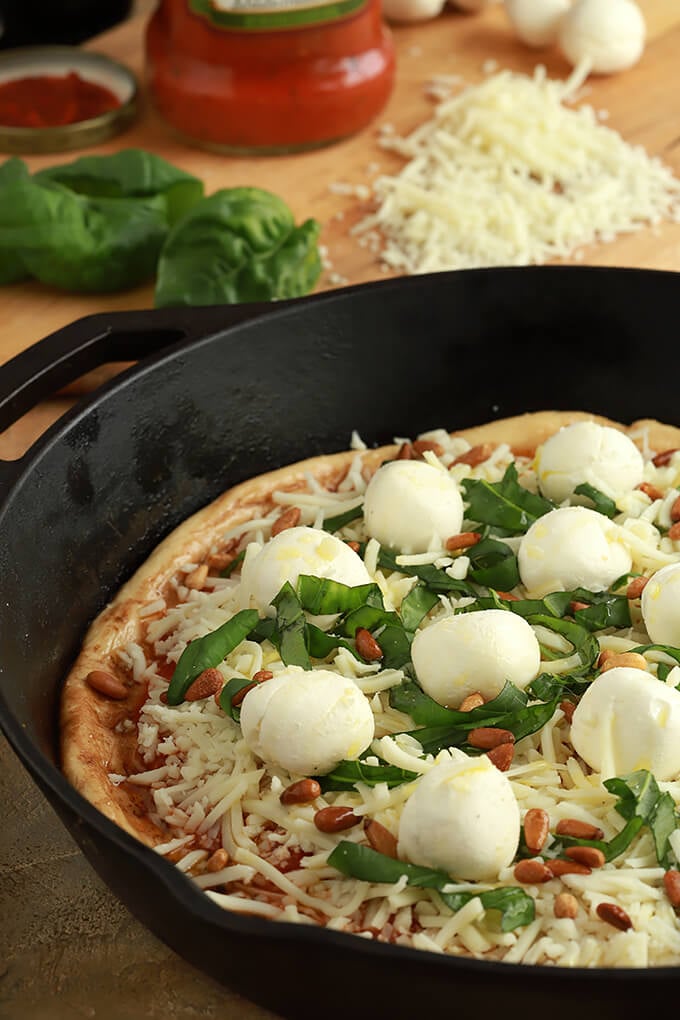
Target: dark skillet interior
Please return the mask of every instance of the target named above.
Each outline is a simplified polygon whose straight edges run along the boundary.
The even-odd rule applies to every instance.
[[[362,1017],[476,1016],[489,1010],[507,1017],[545,1014],[571,1020],[586,1000],[598,1019],[638,1015],[655,995],[674,992],[680,985],[673,968],[648,972],[580,972],[469,962],[374,944],[335,933],[226,915],[170,866],[120,832],[68,788],[57,769],[56,716],[60,684],[90,620],[169,529],[227,487],[250,476],[311,455],[346,448],[354,428],[372,445],[437,426],[455,429],[499,417],[546,408],[591,410],[626,422],[646,415],[679,425],[677,320],[680,315],[680,274],[632,270],[552,267],[447,273],[362,286],[283,309],[148,359],[108,385],[39,442],[12,478],[0,510],[0,721],[9,739],[94,866],[138,917],[188,960],[260,1004],[291,1018],[346,1016],[349,1010]],[[138,327],[141,338],[148,321],[141,312]]]

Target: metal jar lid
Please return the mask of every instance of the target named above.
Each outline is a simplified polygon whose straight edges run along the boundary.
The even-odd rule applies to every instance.
[[[55,153],[83,148],[99,143],[124,131],[135,119],[138,109],[138,88],[136,76],[125,66],[101,54],[71,46],[37,46],[17,48],[0,53],[0,83],[29,76],[53,75],[59,76],[75,72],[88,81],[109,89],[120,100],[120,105],[114,109],[98,116],[66,125],[39,127],[17,127],[0,125],[0,153],[19,154]]]

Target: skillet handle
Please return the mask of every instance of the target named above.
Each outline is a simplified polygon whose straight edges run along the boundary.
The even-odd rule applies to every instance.
[[[101,313],[83,317],[40,340],[0,367],[0,434],[28,411],[86,373],[107,363],[119,361],[138,361],[176,343],[195,341],[294,302],[280,301],[274,304],[269,302],[184,308],[171,308]],[[0,486],[4,485],[21,467],[24,457],[11,462],[0,459]]]

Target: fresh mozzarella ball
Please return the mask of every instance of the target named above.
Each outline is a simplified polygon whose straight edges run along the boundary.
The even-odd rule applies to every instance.
[[[296,774],[311,776],[329,772],[343,759],[355,759],[367,748],[374,736],[374,717],[367,699],[352,680],[328,670],[304,670],[298,667],[290,667],[252,689],[243,700],[240,717],[240,722],[246,745],[262,760]]]
[[[371,579],[362,560],[346,543],[322,530],[301,526],[282,531],[263,546],[253,558],[246,557],[243,565],[241,587],[241,604],[246,608],[251,606],[272,615],[271,601],[287,581],[295,588],[300,573],[334,580],[350,586],[355,586],[370,583]],[[316,619],[321,627],[325,619],[332,623],[333,617]]]
[[[412,660],[418,680],[428,695],[446,707],[457,708],[468,694],[479,691],[487,701],[499,694],[507,679],[522,690],[537,676],[540,666],[540,649],[535,633],[525,619],[507,610],[489,610],[452,615],[435,622],[417,633],[412,644]]]
[[[398,853],[400,857],[416,865],[444,870],[457,879],[469,881],[489,881],[497,878],[501,870],[510,864],[517,849],[520,830],[520,813],[510,782],[489,760],[487,756],[470,757],[459,752],[453,760],[439,763],[417,781],[413,792],[404,806],[399,825]]]
[[[444,6],[445,0],[382,0],[382,9],[384,17],[389,21],[400,22],[415,22],[428,20],[440,14]]]
[[[646,31],[645,21],[639,7],[631,0],[578,0],[562,21],[559,34],[559,46],[567,60],[575,67],[584,58],[590,62],[592,72],[605,74],[617,72],[630,68],[640,59],[644,48]]]
[[[680,648],[680,562],[663,567],[652,575],[642,592],[641,609],[643,620],[652,643],[665,644]]]
[[[538,449],[535,460],[535,467],[542,495],[556,502],[562,502],[572,496],[575,488],[581,483],[588,483],[610,497],[634,488],[643,480],[644,464],[642,455],[630,438],[621,431],[589,421],[582,421],[563,428],[552,436]]]
[[[505,0],[505,7],[510,21],[518,37],[526,44],[533,47],[544,47],[553,43],[556,39],[563,16],[570,7],[572,0]]]
[[[571,741],[578,754],[605,779],[643,769],[649,770],[660,781],[675,779],[680,773],[680,692],[660,681],[652,674],[640,669],[624,667],[614,667],[597,677],[583,695],[573,714],[571,726]]]
[[[596,511],[580,506],[570,506],[550,511],[533,523],[519,545],[518,563],[521,580],[531,597],[541,598],[553,591],[567,591],[581,586],[595,592],[606,590],[617,578],[630,571],[632,560],[630,553],[621,542],[621,530],[612,522]]]
[[[396,460],[383,465],[372,477],[367,487],[364,500],[364,520],[367,533],[381,544],[409,554],[443,548],[448,537],[460,533],[463,516],[463,503],[457,483],[448,472],[422,461]]]

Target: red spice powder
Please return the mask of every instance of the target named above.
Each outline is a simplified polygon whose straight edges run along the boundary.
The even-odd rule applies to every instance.
[[[28,76],[0,83],[0,125],[14,127],[50,127],[66,125],[93,118],[121,106],[119,98],[106,87],[84,79],[75,71],[62,76],[50,75]]]

